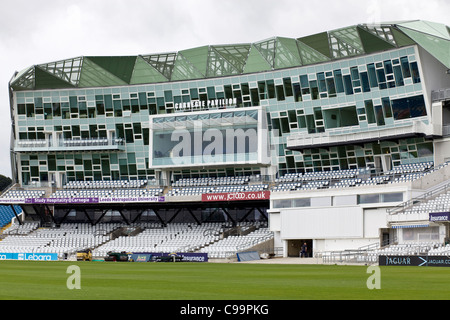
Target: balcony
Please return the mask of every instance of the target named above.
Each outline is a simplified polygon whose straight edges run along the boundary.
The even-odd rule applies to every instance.
[[[301,151],[310,148],[325,148],[330,146],[347,145],[395,139],[423,136],[427,137],[434,136],[442,136],[442,126],[425,124],[421,121],[412,121],[394,125],[385,128],[375,127],[369,128],[364,131],[358,128],[354,129],[354,127],[344,128],[330,132],[317,134],[293,134],[287,138],[287,148],[293,150],[297,150]]]
[[[82,151],[121,151],[125,150],[124,141],[120,138],[113,139],[99,138],[93,139],[59,139],[55,140],[51,139],[37,140],[16,140],[14,146],[14,152],[49,152]]]

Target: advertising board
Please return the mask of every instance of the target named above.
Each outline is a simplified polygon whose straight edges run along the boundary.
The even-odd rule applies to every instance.
[[[446,256],[429,256],[423,255],[425,256],[379,256],[379,265],[382,266],[425,266],[446,267],[450,267],[450,257]]]
[[[56,253],[0,253],[0,260],[20,260],[39,261],[57,261],[58,257]]]

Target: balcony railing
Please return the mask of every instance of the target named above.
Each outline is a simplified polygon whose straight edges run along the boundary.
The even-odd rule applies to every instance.
[[[407,137],[419,135],[427,136],[432,135],[442,135],[442,126],[427,124],[419,120],[416,121],[406,122],[384,127],[385,128],[373,127],[362,130],[356,126],[336,129],[325,133],[307,134],[303,133],[293,134],[287,138],[287,149],[297,149],[299,150],[314,147],[323,147],[332,145],[347,144],[352,144],[362,142],[384,140],[394,138]]]
[[[96,150],[94,151],[103,150],[124,150],[124,141],[120,138],[113,139],[101,138],[97,138],[93,139],[59,139],[55,140],[51,139],[37,140],[19,140],[15,141],[14,150],[16,152],[37,152],[60,151],[83,151]]]

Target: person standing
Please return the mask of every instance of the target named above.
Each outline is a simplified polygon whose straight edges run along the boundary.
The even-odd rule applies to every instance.
[[[307,257],[307,251],[308,253],[307,246],[306,242],[305,241],[301,247],[301,251],[300,256],[301,258],[306,257]]]

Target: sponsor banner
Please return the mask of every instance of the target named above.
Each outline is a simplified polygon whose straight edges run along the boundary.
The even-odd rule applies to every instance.
[[[25,198],[13,198],[15,199],[9,198],[1,198],[0,200],[0,204],[8,205],[11,204],[18,204],[23,203],[25,202]]]
[[[99,198],[99,203],[117,203],[138,202],[164,202],[166,197],[162,196],[155,196],[153,197],[137,197],[117,198],[113,197],[109,198]]]
[[[208,262],[208,254],[206,253],[176,253],[177,255],[182,257],[184,259],[181,261],[186,262]]]
[[[133,261],[138,262],[135,258],[141,257],[140,258],[141,262],[146,262],[151,261],[151,258],[155,256],[159,257],[174,256],[182,257],[182,261],[185,262],[208,262],[208,254],[206,253],[187,253],[181,252],[171,253],[165,252],[167,253],[158,253],[154,252],[156,253],[133,253],[131,257]],[[147,261],[143,260],[147,259]]]
[[[382,266],[427,266],[446,267],[450,267],[450,257],[446,256],[379,256],[379,265]]]
[[[429,216],[429,221],[436,222],[441,222],[446,221],[446,222],[450,221],[450,213],[448,212],[440,212],[438,213],[430,213]]]
[[[20,260],[39,261],[57,261],[58,259],[57,253],[0,253],[0,260]]]
[[[33,204],[84,204],[119,203],[127,203],[131,202],[135,203],[140,202],[165,202],[165,196],[154,196],[152,197],[105,197],[67,198],[27,198],[23,201],[18,203]],[[0,202],[1,204],[4,200],[3,198]]]
[[[134,262],[149,262],[151,260],[152,254],[144,253],[132,253],[130,259]]]
[[[224,193],[214,193],[202,194],[202,201],[206,202],[219,201],[237,201],[260,200],[270,200],[270,191],[259,191],[257,192],[246,192]]]

